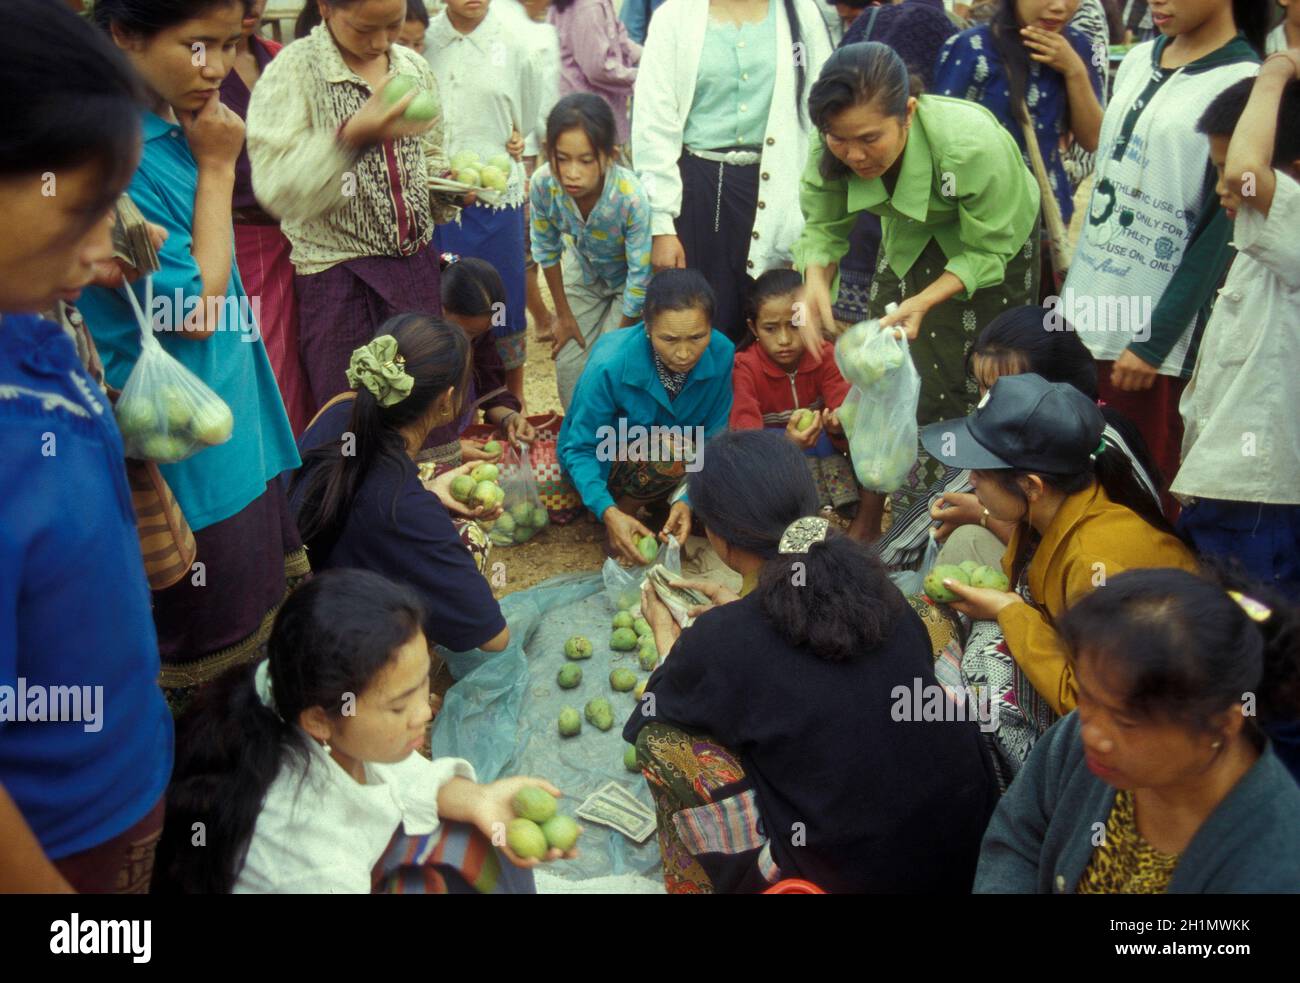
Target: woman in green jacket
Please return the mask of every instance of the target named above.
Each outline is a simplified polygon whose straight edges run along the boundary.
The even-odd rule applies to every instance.
[[[868,315],[905,331],[922,384],[917,419],[922,425],[972,410],[979,394],[965,372],[966,356],[980,328],[1003,310],[1037,301],[1039,190],[1012,137],[985,108],[963,100],[915,94],[921,86],[891,47],[871,42],[842,47],[827,61],[810,95],[810,115],[817,129],[801,185],[801,205],[807,222],[793,253],[806,278],[809,337],[834,326],[831,308],[835,267],[845,252],[857,213],[866,210],[882,216],[882,247],[868,302]],[[907,510],[943,472],[943,465],[923,454],[900,491],[895,506]],[[867,526],[878,535],[883,498],[877,498]],[[888,303],[900,305],[891,315],[884,314]]]

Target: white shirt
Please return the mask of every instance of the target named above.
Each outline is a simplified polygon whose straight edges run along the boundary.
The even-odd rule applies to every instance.
[[[1185,427],[1181,467],[1170,489],[1179,496],[1276,504],[1300,505],[1300,414],[1294,406],[1295,379],[1300,362],[1300,183],[1275,169],[1276,189],[1267,218],[1248,206],[1237,211],[1232,242],[1238,251],[1205,330],[1192,377],[1179,406]]]
[[[267,792],[233,893],[370,893],[372,872],[400,826],[408,836],[431,834],[439,825],[437,797],[442,786],[453,777],[476,778],[471,764],[461,759],[446,758],[430,761],[415,751],[397,764],[366,764],[366,784],[357,783],[320,745],[310,741],[311,752],[306,772],[292,757],[287,759]]]
[[[559,98],[560,50],[558,34],[554,26],[546,21],[533,21],[518,0],[495,0],[498,12],[506,16],[511,24],[511,30],[517,30],[525,37],[532,52],[535,76],[540,86],[537,99],[537,119],[533,128],[523,132],[525,137],[524,157],[530,157],[542,154],[547,118]]]
[[[634,163],[652,205],[652,235],[676,235],[674,220],[681,211],[682,187],[678,163],[682,154],[685,121],[692,104],[709,15],[709,4],[700,0],[665,0],[652,17],[635,84],[631,133]],[[755,277],[770,268],[791,265],[791,250],[804,228],[799,202],[799,180],[806,160],[811,125],[806,116],[806,96],[831,51],[824,19],[813,0],[794,0],[804,49],[799,52],[806,74],[804,114],[795,115],[795,57],[778,58],[771,105],[761,153],[759,196],[746,270]],[[777,3],[777,51],[792,51],[791,32],[783,4]]]
[[[1267,34],[1265,44],[1265,55],[1282,52],[1286,50],[1288,46],[1285,30],[1285,22],[1279,24],[1275,27]]]
[[[445,119],[447,158],[467,150],[478,153],[484,164],[494,155],[503,154],[513,128],[523,136],[535,129],[545,84],[540,74],[534,35],[519,31],[509,13],[498,11],[494,3],[478,26],[468,34],[461,34],[451,24],[445,11],[432,21],[426,36],[425,58],[435,74],[440,91],[446,94],[442,106]],[[512,164],[510,180],[504,199],[512,207],[523,203],[524,170],[517,161]]]

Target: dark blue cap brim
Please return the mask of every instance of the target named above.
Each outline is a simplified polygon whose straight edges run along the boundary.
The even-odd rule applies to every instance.
[[[970,429],[970,417],[965,417],[934,423],[920,429],[920,441],[925,450],[937,461],[947,466],[964,470],[986,470],[1009,469],[1012,465],[990,451],[977,441]]]

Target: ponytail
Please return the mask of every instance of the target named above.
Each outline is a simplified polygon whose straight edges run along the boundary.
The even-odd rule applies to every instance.
[[[255,664],[230,671],[202,691],[177,726],[175,766],[167,794],[165,823],[156,858],[153,891],[165,893],[229,893],[237,882],[265,796],[287,760],[306,775],[313,753],[308,735],[297,725],[303,711],[319,706],[336,719],[342,714],[345,696],[360,696],[392,658],[393,652],[420,633],[425,614],[417,596],[408,588],[363,570],[336,570],[317,575],[286,599],[269,638],[267,669],[272,705],[265,704],[257,690]]]
[[[1238,30],[1244,34],[1249,44],[1260,57],[1264,57],[1266,38],[1270,29],[1271,5],[1267,0],[1232,0],[1232,10],[1234,22]]]

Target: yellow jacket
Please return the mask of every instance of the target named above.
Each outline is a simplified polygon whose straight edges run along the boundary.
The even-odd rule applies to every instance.
[[[1130,509],[1111,501],[1098,481],[1065,499],[1034,553],[1027,570],[1029,590],[1036,604],[1010,604],[997,617],[1010,652],[1035,689],[1062,715],[1076,708],[1077,696],[1074,674],[1054,625],[1072,601],[1105,584],[1108,579],[1128,569],[1170,567],[1196,572],[1196,556],[1174,536],[1158,531]],[[1013,534],[1003,558],[1003,569],[1014,585],[1020,572],[1013,565],[1028,527],[1022,524]]]

